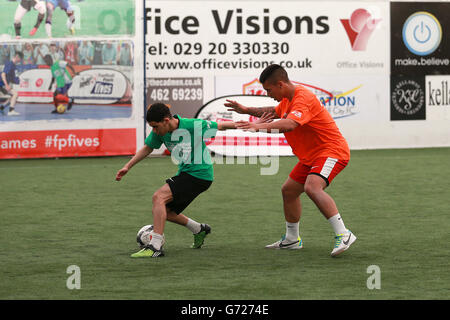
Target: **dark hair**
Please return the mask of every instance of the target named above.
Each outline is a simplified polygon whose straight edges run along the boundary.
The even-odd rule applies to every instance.
[[[147,110],[146,119],[147,122],[162,122],[164,118],[172,118],[172,116],[169,108],[166,104],[160,103],[155,103],[151,105],[150,105]]]
[[[48,66],[52,66],[53,64],[53,59],[51,55],[48,54],[44,56],[44,60],[45,62]]]
[[[289,82],[289,79],[286,71],[284,68],[277,64],[271,64],[262,71],[259,78],[259,81],[262,85],[263,83],[269,80],[272,84],[273,83],[278,81]]]
[[[18,51],[14,53],[16,54],[14,55],[18,55],[20,58],[22,60],[24,56],[22,52]]]

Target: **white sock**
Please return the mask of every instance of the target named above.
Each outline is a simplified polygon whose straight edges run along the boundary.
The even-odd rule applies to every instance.
[[[339,213],[337,213],[337,214],[327,220],[330,222],[330,223],[336,235],[337,234],[342,234],[347,232],[347,230],[341,217]]]
[[[156,250],[160,250],[163,244],[164,239],[164,235],[159,234],[152,231],[151,234],[151,238],[150,243]]]
[[[286,222],[286,240],[291,241],[297,241],[299,236],[299,223],[294,223]]]
[[[189,218],[188,217],[188,221],[186,225],[185,226],[194,234],[200,232],[201,228],[201,224]]]
[[[52,37],[52,25],[48,23],[45,24],[45,29],[48,37]]]

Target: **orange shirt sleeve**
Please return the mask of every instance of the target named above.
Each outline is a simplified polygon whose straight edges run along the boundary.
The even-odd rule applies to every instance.
[[[312,107],[316,102],[316,100],[312,99],[302,91],[298,90],[296,95],[291,103],[290,111],[286,118],[291,119],[295,121],[301,125],[303,125],[309,122],[313,116],[313,114],[311,111]]]
[[[279,103],[275,108],[275,112],[280,119],[282,116],[282,107],[283,101]]]

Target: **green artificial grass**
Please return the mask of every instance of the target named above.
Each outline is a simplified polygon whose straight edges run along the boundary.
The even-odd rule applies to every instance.
[[[280,188],[296,161],[295,157],[281,157],[277,175],[260,175],[261,165],[247,164],[215,164],[215,181],[209,190],[199,196],[183,213],[197,221],[211,224],[212,230],[202,249],[191,249],[192,235],[185,227],[168,223],[165,230],[165,257],[158,259],[131,259],[130,255],[138,250],[135,238],[139,227],[152,222],[152,193],[165,183],[165,179],[176,173],[176,167],[169,158],[148,158],[137,165],[119,182],[115,181],[115,173],[128,161],[129,157],[68,159],[12,160],[0,161],[1,218],[0,227],[0,299],[149,299],[153,300],[214,299],[232,300],[251,299],[289,300],[356,299],[450,299],[448,264],[450,189],[449,148],[424,149],[353,151],[350,163],[327,190],[334,198],[346,225],[359,238],[350,249],[337,258],[330,257],[334,239],[332,228],[308,197],[302,194],[303,213],[300,225],[300,234],[304,242],[303,250],[267,250],[264,246],[277,240],[285,231]],[[71,275],[66,272],[70,265],[79,266],[81,274],[81,289],[68,290],[66,282]],[[379,266],[381,289],[367,288],[368,266]]]

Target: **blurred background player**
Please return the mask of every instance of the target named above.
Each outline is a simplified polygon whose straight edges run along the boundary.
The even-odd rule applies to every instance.
[[[68,19],[66,25],[71,34],[75,34],[75,27],[74,29],[75,18],[74,11],[69,0],[47,0],[47,15],[45,27],[46,31],[48,37],[52,37],[52,21],[54,10],[59,6],[61,10],[63,10],[67,15]]]
[[[5,103],[2,105],[0,105],[0,112],[4,113],[9,107],[9,112],[6,114],[10,116],[14,116],[21,115],[14,110],[15,106],[18,95],[17,91],[12,88],[12,83],[19,84],[20,80],[16,75],[16,65],[20,63],[23,59],[23,55],[21,51],[16,51],[11,61],[7,61],[4,66],[0,79],[0,93],[7,96]]]
[[[54,61],[51,55],[47,54],[44,58],[46,64],[50,67],[52,75],[52,79],[48,89],[50,91],[56,79],[56,88],[53,95],[53,99],[55,108],[51,113],[57,113],[57,106],[61,103],[67,104],[67,110],[72,109],[73,99],[68,97],[68,92],[72,84],[72,75],[73,73],[75,76],[75,71],[72,66],[65,61],[59,60]],[[69,68],[72,72],[72,74],[68,70]]]
[[[20,39],[21,35],[21,22],[25,14],[33,8],[38,11],[37,21],[35,25],[29,33],[30,36],[32,36],[36,33],[45,16],[46,10],[46,6],[45,1],[41,0],[21,0],[16,10],[14,18],[14,24],[16,39]]]

